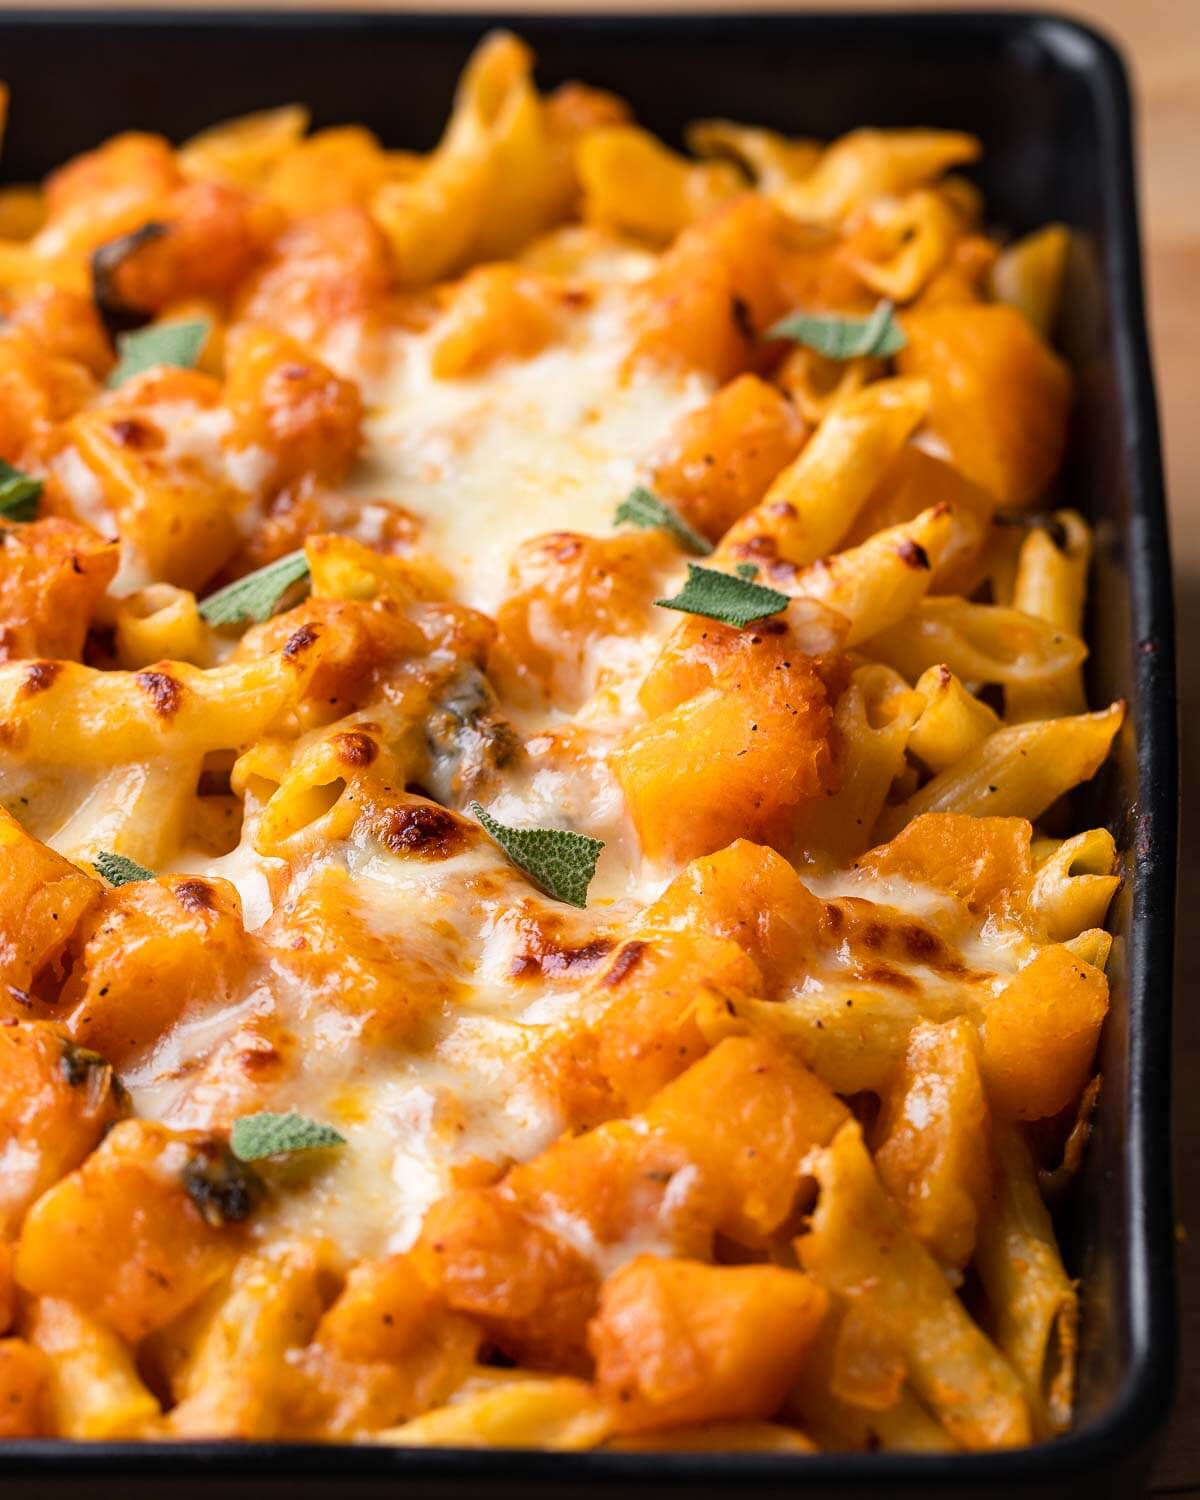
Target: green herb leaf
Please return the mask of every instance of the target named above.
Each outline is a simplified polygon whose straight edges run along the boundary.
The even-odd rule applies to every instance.
[[[579,908],[585,907],[588,887],[594,875],[598,857],[604,846],[603,841],[565,830],[536,828],[528,829],[513,828],[499,823],[476,801],[470,804],[469,810],[514,863],[549,895]]]
[[[746,578],[689,563],[687,579],[680,593],[673,598],[655,601],[659,606],[712,618],[734,626],[743,627],[755,621],[780,612],[790,603],[788,595],[753,582]]]
[[[344,1145],[346,1139],[332,1127],[291,1112],[283,1113],[260,1112],[235,1120],[231,1134],[230,1145],[235,1157],[244,1162],[270,1157]]]
[[[43,480],[26,474],[0,459],[0,518],[16,522],[25,522],[34,520],[43,486]]]
[[[154,872],[126,857],[109,851],[98,851],[92,867],[112,886],[116,887],[132,882],[150,880],[155,878]]]
[[[116,388],[132,377],[159,364],[187,368],[194,367],[209,334],[211,325],[205,318],[183,322],[166,322],[152,325],[118,337],[117,344],[119,360],[105,382],[109,388]]]
[[[866,356],[879,357],[892,355],[904,347],[907,341],[903,329],[895,322],[893,303],[886,300],[880,302],[872,314],[867,318],[828,314],[795,313],[779,321],[768,330],[765,339],[790,339],[813,349],[826,357],[840,361]]]
[[[204,599],[199,606],[199,613],[212,626],[252,622],[262,623],[276,612],[282,599],[292,587],[309,576],[309,567],[304,552],[300,550],[288,554],[230,584]]]
[[[643,528],[663,528],[669,531],[686,550],[698,555],[709,555],[713,550],[711,543],[701,534],[695,530],[672,508],[646,487],[640,486],[634,488],[626,499],[617,508],[614,514],[614,524],[628,523]]]
[[[734,571],[738,577],[749,580],[753,580],[757,578],[759,570],[758,565],[750,562],[742,562],[735,565]]]

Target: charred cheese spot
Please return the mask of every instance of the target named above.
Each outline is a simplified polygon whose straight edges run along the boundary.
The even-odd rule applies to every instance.
[[[164,436],[161,430],[153,424],[143,419],[130,417],[115,419],[108,424],[108,431],[113,440],[118,446],[136,451],[147,451],[161,448],[164,443]]]
[[[914,962],[933,963],[948,958],[946,946],[936,933],[925,927],[915,923],[898,927],[898,935],[905,949]]]
[[[156,671],[145,671],[137,674],[135,679],[138,685],[149,697],[156,715],[164,719],[170,719],[177,713],[181,705],[184,692],[183,684],[167,673]]]
[[[361,769],[371,765],[378,755],[378,745],[369,735],[358,731],[351,731],[338,734],[332,737],[330,742],[339,760],[348,766]]]
[[[606,988],[616,988],[637,968],[647,950],[648,945],[640,940],[632,940],[622,945],[599,983]]]
[[[280,1072],[286,1065],[286,1054],[274,1043],[263,1037],[251,1037],[244,1040],[235,1054],[236,1065],[243,1074],[252,1078],[265,1078]]]
[[[282,649],[283,659],[290,663],[297,663],[321,635],[321,627],[316,622],[306,622],[289,637]]]
[[[445,859],[459,852],[474,840],[474,830],[460,817],[434,803],[416,803],[386,809],[375,825],[379,840],[393,853],[431,859]]]
[[[857,939],[866,949],[881,950],[887,946],[889,930],[885,923],[868,919],[857,932]]]
[[[927,551],[921,545],[910,538],[904,538],[896,548],[897,556],[909,567],[920,570],[929,571],[931,564]]]
[[[883,963],[856,965],[855,971],[856,977],[864,983],[887,986],[911,994],[919,993],[920,985],[916,979],[900,970]]]
[[[174,893],[181,906],[190,912],[199,913],[215,910],[216,906],[215,894],[211,885],[199,878],[191,878],[175,883]]]
[[[60,674],[62,665],[60,662],[48,660],[37,660],[29,663],[25,669],[20,695],[27,697],[34,696],[49,689]]]
[[[575,947],[557,946],[550,939],[537,948],[525,948],[515,956],[509,971],[514,979],[528,979],[536,977],[557,977],[588,974],[598,968],[612,950],[614,940],[603,937]]]

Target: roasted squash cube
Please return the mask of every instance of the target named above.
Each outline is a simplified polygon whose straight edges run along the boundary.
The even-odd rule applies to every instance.
[[[1001,304],[934,306],[909,313],[903,319],[907,342],[896,359],[901,373],[926,378],[932,388],[930,425],[947,446],[953,463],[969,479],[992,494],[1000,505],[1025,506],[1037,499],[1060,468],[1065,447],[1072,385],[1068,370],[1016,309]]]
[[[593,1000],[605,1006],[587,1026],[574,1025],[566,1037],[548,1046],[541,1064],[553,1080],[559,1098],[572,1122],[591,1121],[640,1109],[658,1089],[677,1076],[725,1036],[743,1028],[735,1010],[738,998],[761,994],[762,980],[755,963],[736,943],[692,933],[661,932],[645,939],[634,937],[621,945],[589,989]]]
[[[105,1131],[127,1111],[127,1098],[105,1059],[66,1040],[56,1028],[37,1021],[0,1026],[0,1139],[6,1143],[5,1170],[0,1176],[0,1239],[16,1233],[26,1208],[42,1193],[85,1158]]]
[[[0,1338],[0,1439],[7,1439],[48,1435],[45,1393],[50,1370],[48,1361],[43,1353],[21,1338]]]
[[[509,263],[478,267],[467,274],[455,289],[453,301],[435,329],[431,361],[432,373],[440,379],[452,379],[476,374],[503,357],[526,358],[536,354],[553,338],[556,330],[558,307],[547,285],[531,274]]]
[[[118,565],[118,545],[75,522],[52,516],[24,525],[6,524],[0,546],[0,659],[43,657],[59,660],[80,658],[93,611],[115,573]]]
[[[611,758],[646,856],[655,863],[680,862],[711,852],[742,836],[767,843],[786,841],[797,807],[830,786],[833,765],[829,742],[831,712],[824,683],[810,662],[801,658],[762,666],[750,658],[717,675],[711,687],[627,734]]]
[[[242,924],[240,897],[229,882],[215,878],[173,875],[154,881],[136,881],[106,892],[78,929],[71,944],[72,970],[60,998],[64,1027],[72,1038],[122,1066],[159,1038],[190,1009],[205,1004],[229,1004],[243,977],[252,952]]]
[[[501,1189],[539,1223],[579,1227],[593,1249],[593,1257],[637,1239],[667,1246],[680,1255],[707,1255],[711,1249],[713,1225],[721,1207],[719,1185],[707,1182],[687,1148],[664,1133],[645,1129],[644,1115],[632,1121],[616,1120],[579,1135],[565,1136],[529,1161],[511,1168]]]
[[[982,1068],[990,1102],[998,1117],[1031,1121],[1057,1114],[1078,1098],[1088,1078],[1108,1003],[1108,983],[1103,971],[1075,957],[1067,947],[1049,946],[1022,968],[1004,990],[988,1002],[983,1023]]]
[[[792,866],[774,850],[740,839],[723,850],[692,862],[643,914],[642,925],[649,930],[705,931],[735,941],[750,955],[763,975],[768,995],[773,996],[803,974],[804,968],[816,955],[822,943],[822,904],[806,887]]]
[[[1013,915],[1026,905],[1033,872],[1031,850],[1032,826],[1026,819],[1011,817],[978,817],[966,814],[933,813],[916,816],[895,838],[857,858],[855,868],[875,877],[897,876],[942,891],[962,902],[973,916],[981,917],[992,913]]]
[[[122,307],[158,312],[191,298],[227,300],[267,247],[272,235],[282,225],[280,213],[233,185],[196,181],[180,185],[155,210],[154,221],[161,229],[130,248],[113,267],[107,295]]]
[[[646,1256],[631,1261],[603,1285],[599,1311],[589,1327],[589,1345],[596,1361],[596,1387],[613,1404],[617,1429],[626,1432],[719,1420],[768,1417],[776,1412],[800,1372],[828,1305],[827,1293],[805,1274],[767,1265],[732,1267]]]
[[[67,860],[25,832],[16,819],[0,807],[0,1017],[8,1013],[13,1004],[22,1009],[34,989],[44,1000],[56,999],[62,980],[64,951],[79,923],[100,899],[103,887]]]
[[[643,305],[639,309],[634,358],[656,364],[702,370],[725,382],[748,367],[756,356],[758,336],[786,310],[786,296],[781,283],[784,256],[790,233],[786,219],[766,198],[746,194],[721,207],[702,222],[682,233],[645,286]]]
[[[241,443],[262,448],[275,462],[274,481],[279,487],[307,472],[333,484],[343,477],[357,453],[361,439],[362,401],[356,384],[339,377],[295,339],[267,328],[242,328],[229,340],[224,398],[234,415],[234,430]]]
[[[443,1401],[469,1374],[483,1333],[477,1322],[449,1310],[438,1290],[425,1279],[415,1256],[395,1255],[384,1260],[359,1263],[351,1272],[343,1291],[319,1322],[314,1342],[352,1367],[387,1365],[400,1382],[388,1384],[389,1400],[399,1402],[396,1414],[413,1415]]]
[[[540,1368],[583,1370],[586,1326],[594,1306],[598,1279],[595,1271],[577,1250],[525,1216],[518,1205],[496,1188],[462,1190],[434,1205],[426,1217],[416,1250],[450,1308],[476,1319],[499,1347],[522,1363]]]
[[[848,1116],[845,1107],[815,1075],[776,1044],[759,1037],[735,1036],[725,1040],[656,1095],[640,1117],[647,1128],[681,1151],[698,1166],[708,1189],[717,1199],[713,1226],[733,1240],[752,1246],[761,1245],[788,1217],[800,1192],[803,1160],[814,1147],[826,1144]]]
[[[25,332],[14,330],[0,334],[0,457],[10,462],[20,462],[28,451],[35,454],[49,442],[54,426],[81,409],[95,393],[95,381],[87,369],[40,346]]]
[[[497,639],[492,665],[503,680],[529,684],[560,705],[578,705],[597,685],[602,673],[605,642],[645,632],[653,613],[654,598],[669,569],[677,564],[678,552],[670,538],[657,531],[600,538],[565,532],[535,536],[520,546],[511,564],[509,589],[497,612]]]
[[[672,502],[694,527],[715,543],[733,522],[761,500],[772,480],[799,452],[807,433],[806,425],[785,395],[755,375],[745,373],[720,389],[706,404],[684,418],[669,440],[653,474],[654,489]]]
[[[225,1274],[239,1251],[239,1224],[253,1211],[258,1181],[220,1143],[196,1133],[178,1133],[146,1120],[128,1120],[114,1127],[83,1165],[45,1192],[26,1216],[17,1249],[17,1283],[32,1295],[65,1298],[87,1308],[129,1342],[135,1342],[179,1315]]]
[[[239,295],[237,309],[239,321],[252,325],[263,325],[285,332],[317,348],[330,329],[348,320],[365,320],[379,307],[392,279],[389,252],[381,231],[361,207],[344,207],[298,219],[279,237],[261,268],[255,272]]]
[[[244,501],[234,486],[191,453],[174,453],[148,399],[151,394],[170,400],[166,390],[156,390],[156,378],[150,374],[138,388],[122,387],[120,404],[94,406],[74,417],[65,430],[66,442],[98,482],[105,505],[117,522],[124,543],[135,548],[152,578],[199,590],[233,554],[240,540],[236,516]],[[215,401],[218,391],[194,372],[187,372],[187,388]]]

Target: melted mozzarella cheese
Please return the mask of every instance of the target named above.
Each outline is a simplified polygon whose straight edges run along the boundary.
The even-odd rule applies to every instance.
[[[522,730],[526,749],[488,799],[493,816],[515,826],[570,826],[606,841],[585,912],[576,915],[542,898],[489,841],[443,860],[404,859],[354,835],[294,869],[252,849],[260,808],[248,801],[240,848],[218,859],[187,856],[178,868],[229,878],[242,894],[247,927],[256,930],[331,864],[347,872],[356,913],[413,974],[438,977],[414,1034],[382,1042],[364,1035],[364,1018],[299,971],[265,957],[234,1002],[184,1019],[126,1079],[139,1112],[182,1128],[224,1128],[249,1108],[292,1109],[337,1127],[348,1147],[277,1183],[252,1232],[261,1239],[325,1236],[350,1260],[403,1250],[413,1243],[429,1205],[452,1189],[461,1168],[528,1159],[554,1141],[563,1125],[529,1061],[550,1028],[569,1028],[587,1013],[579,983],[524,963],[522,919],[557,924],[573,944],[624,931],[676,872],[647,868],[607,757],[620,736],[641,717],[635,694],[674,621],[659,611],[640,636],[590,645],[585,678],[596,691],[574,715],[500,707]],[[423,521],[422,544],[452,571],[460,600],[491,613],[504,594],[511,553],[526,539],[554,529],[609,534],[614,509],[678,419],[706,398],[711,384],[702,377],[628,373],[627,289],[646,268],[637,257],[625,257],[563,340],[529,360],[506,360],[470,379],[438,380],[429,368],[437,331],[384,334],[362,381],[368,405],[364,454],[347,487],[358,508],[355,535],[370,542],[389,504],[402,504]],[[898,880],[872,886],[848,871],[807,880],[818,896],[868,896],[959,935],[945,898]],[[1012,972],[1027,955],[1018,936],[993,924],[967,940],[963,955],[984,983]],[[848,1005],[865,984],[846,952],[799,981],[796,996],[803,1003]],[[620,1245],[598,1245],[587,1226],[561,1217],[547,1224],[607,1272],[637,1252],[671,1248],[635,1235]],[[171,423],[171,443],[198,457],[223,436],[212,423]],[[277,1043],[285,1065],[266,1087],[257,1083],[254,1063]],[[945,977],[914,964],[913,974],[932,998],[946,990]],[[361,339],[332,340],[343,362],[361,351]],[[243,459],[244,490],[254,490],[253,454]],[[672,1180],[672,1193],[692,1190],[687,1167]]]
[[[174,1026],[148,1059],[124,1076],[139,1114],[182,1128],[227,1127],[246,1106],[243,1059],[254,1054],[266,1021],[295,1061],[270,1097],[255,1096],[253,1108],[291,1109],[335,1125],[349,1143],[308,1178],[282,1186],[256,1220],[254,1233],[267,1241],[303,1234],[330,1237],[350,1260],[400,1251],[412,1243],[429,1206],[453,1188],[455,1169],[477,1161],[500,1164],[533,1156],[560,1135],[563,1123],[523,1066],[548,986],[513,980],[513,932],[494,918],[520,897],[533,908],[542,907],[492,844],[483,844],[450,859],[431,863],[405,860],[364,847],[334,846],[329,855],[350,871],[357,908],[396,952],[434,967],[450,981],[454,999],[425,1020],[419,1045],[406,1048],[364,1042],[358,1017],[313,994],[304,980],[268,962],[250,977],[240,1000]],[[582,932],[599,925],[597,912],[578,917]],[[233,869],[228,859],[210,864],[209,871]]]
[[[374,1052],[359,1075],[324,1100],[322,1118],[335,1121],[349,1144],[320,1179],[297,1194],[278,1198],[258,1231],[266,1237],[296,1231],[330,1235],[352,1257],[393,1253],[410,1247],[431,1204],[454,1188],[454,1171],[476,1161],[495,1163],[528,1159],[549,1145],[562,1130],[562,1122],[534,1090],[514,1080],[509,1028],[462,1020],[437,1052],[401,1059]]]
[[[367,410],[364,456],[349,486],[364,503],[383,496],[404,505],[424,522],[423,543],[451,569],[461,601],[492,613],[505,592],[509,559],[522,540],[558,529],[608,535],[614,510],[640,476],[644,462],[679,418],[704,401],[713,387],[705,376],[628,370],[625,293],[617,289],[574,318],[566,338],[527,360],[505,360],[479,374],[452,380],[436,379],[429,366],[437,334],[392,333],[381,373],[364,381]]]
[[[186,1019],[127,1080],[139,1112],[183,1128],[226,1126],[243,1109],[243,1057],[253,1057],[262,1023],[284,1027],[297,1063],[262,1107],[289,1108],[336,1125],[349,1144],[300,1186],[281,1188],[257,1222],[261,1236],[328,1234],[353,1258],[399,1250],[411,1243],[430,1204],[452,1188],[454,1169],[474,1160],[499,1163],[529,1158],[559,1135],[563,1123],[522,1066],[533,1039],[571,1014],[573,987],[515,977],[518,933],[500,914],[519,899],[528,910],[551,909],[489,844],[442,862],[406,861],[354,844],[328,850],[325,860],[345,863],[359,908],[390,948],[445,975],[455,996],[410,1049],[365,1045],[352,1019],[314,1001],[295,977],[271,970],[252,975],[241,1000],[212,1014]],[[422,543],[452,569],[463,601],[493,610],[504,591],[510,554],[525,539],[555,528],[610,533],[613,511],[675,421],[709,394],[704,378],[625,374],[624,302],[620,289],[583,313],[566,341],[527,361],[507,361],[475,378],[441,382],[429,372],[433,334],[394,333],[365,388],[370,407],[364,455],[347,488],[359,502],[363,540],[388,503],[401,503],[424,521]],[[601,691],[579,716],[591,738],[584,756],[531,753],[493,802],[493,815],[517,824],[570,823],[606,840],[589,912],[576,919],[581,934],[637,912],[664,883],[643,881],[636,842],[605,756],[620,728],[637,717],[633,696],[670,621],[596,662]],[[247,815],[240,848],[219,859],[186,858],[179,867],[229,878],[242,895],[248,928],[259,928],[281,898],[281,863],[253,853],[256,817]],[[171,434],[184,452],[217,435],[192,425]],[[501,897],[480,898],[489,880],[501,882]]]
[[[241,900],[243,921],[247,931],[255,931],[270,917],[274,906],[273,890],[286,875],[286,863],[281,859],[260,855],[254,847],[252,840],[245,832],[241,841],[230,853],[217,857],[186,850],[174,863],[175,872],[211,876],[227,880],[235,887]]]
[[[948,922],[954,931],[956,947],[966,965],[972,969],[1003,979],[1009,977],[1033,956],[1036,947],[1024,929],[994,917],[987,918],[976,928],[961,929],[962,908],[953,896],[895,875],[869,875],[850,869],[825,873],[820,878],[805,874],[805,882],[813,893],[825,899],[847,896],[865,898],[883,906],[892,907],[939,930]]]
[[[214,478],[229,484],[250,501],[259,497],[276,468],[276,459],[266,450],[252,445],[234,446],[229,440],[233,422],[232,413],[224,406],[204,407],[192,403],[173,402],[155,404],[152,418],[164,437],[163,455],[167,460],[180,459],[191,461]],[[243,533],[248,535],[261,520],[259,508],[244,503],[234,515]]]

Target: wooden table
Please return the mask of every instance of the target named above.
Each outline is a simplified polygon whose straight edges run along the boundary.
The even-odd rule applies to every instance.
[[[1200,772],[1200,95],[1200,0],[1087,0],[1070,8],[1116,37],[1132,61],[1139,103],[1143,217],[1161,413],[1164,424],[1174,539],[1181,657],[1181,699],[1185,786]],[[1153,1483],[1153,1493],[1200,1497],[1200,1085],[1200,947],[1180,947],[1176,1015],[1176,1143],[1184,1353],[1177,1410]],[[1181,909],[1188,914],[1200,893],[1200,797],[1184,807]],[[592,6],[616,9],[733,8],[737,0],[589,0]],[[427,0],[432,9],[504,9],[501,0]],[[798,0],[810,9],[852,9],[844,0]],[[527,9],[570,7],[573,0],[524,0]],[[877,8],[902,9],[921,0],[860,0]],[[757,9],[796,9],[788,0],[753,0]],[[1011,0],[1014,8],[1030,8],[1038,0]],[[372,0],[355,0],[354,8],[372,8]],[[1010,1],[989,0],[994,9]]]

